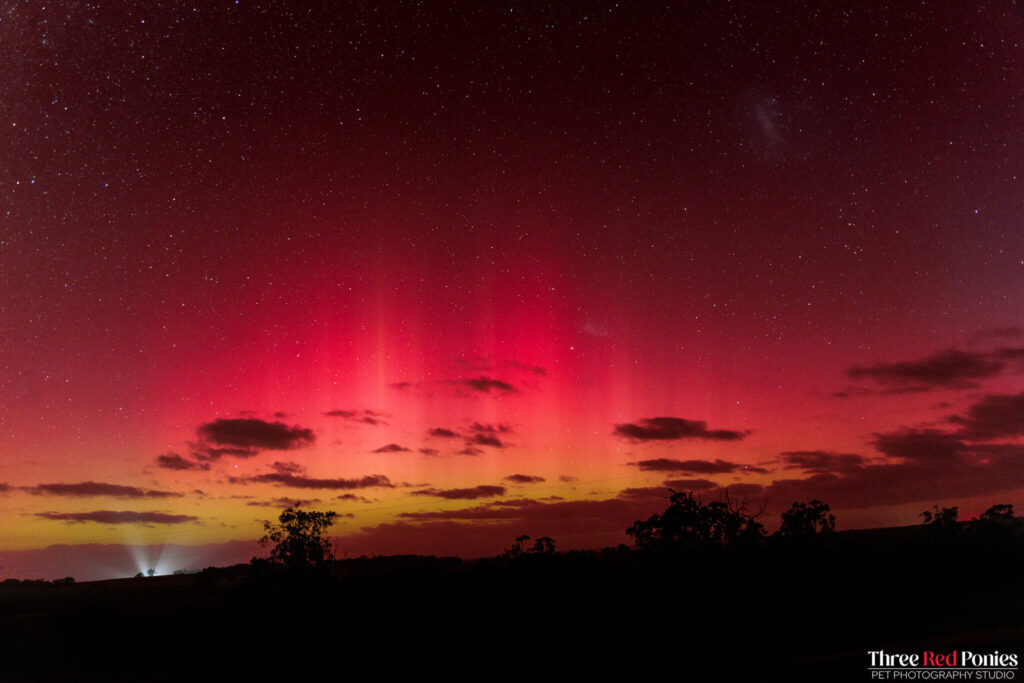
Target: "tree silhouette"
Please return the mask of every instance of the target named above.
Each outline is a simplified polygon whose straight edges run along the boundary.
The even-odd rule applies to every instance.
[[[816,499],[806,503],[794,502],[790,509],[782,513],[782,522],[777,534],[783,538],[806,540],[812,539],[828,535],[834,532],[835,524],[835,516],[831,514],[829,505]]]
[[[996,504],[989,508],[980,516],[978,521],[984,524],[1015,525],[1020,521],[1014,514],[1012,504]]]
[[[958,514],[958,507],[942,508],[941,511],[937,505],[932,507],[934,511],[924,511],[920,514],[923,518],[923,525],[931,527],[933,529],[941,531],[951,531],[956,529]]]
[[[1024,520],[1015,516],[1013,510],[1013,506],[1009,504],[996,504],[987,509],[978,519],[972,521],[971,531],[974,536],[988,542],[1003,542],[1020,533],[1024,526]]]
[[[531,537],[527,535],[521,535],[516,538],[514,544],[509,548],[503,552],[502,557],[510,559],[525,555],[550,555],[555,553],[555,541],[550,537],[545,536],[540,538],[535,541],[531,548],[528,544]]]
[[[286,509],[281,513],[277,525],[268,521],[264,522],[265,535],[259,541],[262,547],[272,542],[276,544],[270,554],[270,561],[280,563],[290,569],[299,569],[323,566],[325,562],[333,558],[333,552],[326,535],[327,530],[334,524],[336,513],[332,511],[325,512],[307,511],[299,509],[299,504]]]
[[[706,505],[694,497],[692,492],[680,493],[673,491],[668,508],[661,515],[655,514],[646,521],[637,521],[625,532],[633,538],[639,549],[667,548],[689,546],[712,546],[732,543],[742,540],[756,540],[763,536],[763,526],[755,520],[759,513],[751,516],[745,512],[746,502],[736,505],[729,499],[713,502]]]

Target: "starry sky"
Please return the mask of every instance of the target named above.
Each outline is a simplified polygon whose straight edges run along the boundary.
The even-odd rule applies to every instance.
[[[1024,503],[1024,13],[1010,2],[573,2],[304,2],[100,3],[3,1],[0,5],[0,509],[0,575],[109,577],[157,563],[161,572],[250,558],[264,521],[290,503],[338,511],[339,553],[496,554],[520,534],[553,536],[563,550],[625,543],[627,525],[664,508],[669,488],[760,500],[775,515],[797,499],[829,501],[842,528],[915,523],[932,504],[958,505],[966,518],[997,502]]]

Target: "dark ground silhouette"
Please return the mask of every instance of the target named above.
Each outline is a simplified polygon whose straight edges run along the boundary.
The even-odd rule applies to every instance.
[[[4,680],[128,680],[107,675],[137,661],[131,680],[204,679],[208,661],[255,664],[268,660],[302,663],[412,657],[428,668],[443,661],[462,665],[484,652],[540,668],[542,655],[554,657],[544,671],[577,674],[614,660],[627,665],[634,676],[654,675],[667,664],[680,680],[869,680],[867,650],[966,649],[1020,653],[1024,642],[1024,545],[1020,525],[998,508],[978,521],[847,532],[820,531],[829,511],[811,504],[798,510],[793,533],[750,542],[658,544],[643,550],[621,547],[589,552],[555,552],[552,539],[516,539],[513,552],[483,560],[413,556],[359,558],[291,568],[269,562],[208,569],[196,574],[84,583],[6,582],[0,585],[0,639],[6,652],[0,663]]]

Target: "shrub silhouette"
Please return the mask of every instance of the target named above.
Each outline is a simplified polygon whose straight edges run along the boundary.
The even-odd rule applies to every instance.
[[[797,540],[808,540],[830,535],[834,532],[835,524],[835,516],[831,514],[829,505],[819,500],[815,499],[807,503],[794,502],[790,509],[782,513],[782,520],[780,528],[777,533],[779,537]]]
[[[333,559],[333,552],[326,535],[327,530],[334,524],[336,515],[334,511],[321,512],[300,510],[298,505],[286,509],[281,513],[277,525],[268,521],[264,522],[265,535],[259,541],[262,547],[272,542],[276,544],[270,554],[270,561],[281,564],[290,569],[314,568],[323,566],[327,561]]]
[[[755,520],[759,514],[749,515],[745,512],[745,502],[737,506],[731,500],[717,501],[706,505],[694,497],[692,492],[680,493],[673,491],[668,508],[661,515],[655,514],[646,521],[636,521],[626,532],[640,549],[673,548],[688,546],[715,546],[733,543],[743,540],[752,541],[760,539],[764,534],[763,526]]]

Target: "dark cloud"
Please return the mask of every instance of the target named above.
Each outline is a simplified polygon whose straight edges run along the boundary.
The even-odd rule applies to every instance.
[[[392,488],[395,487],[386,476],[378,474],[370,475],[355,479],[346,479],[314,478],[292,474],[277,472],[244,477],[229,477],[228,481],[233,484],[268,483],[282,486],[298,488],[343,490],[369,488],[373,487]]]
[[[766,469],[759,467],[735,463],[718,459],[714,461],[698,460],[688,460],[684,461],[673,459],[660,458],[628,463],[645,471],[684,472],[703,474],[717,474],[738,472],[749,473],[767,473]]]
[[[517,393],[517,389],[509,383],[486,376],[481,376],[476,378],[471,378],[460,380],[460,384],[475,391],[485,393],[491,393],[493,390],[499,393]]]
[[[413,387],[413,383],[406,381],[402,381],[404,382],[400,382],[389,384],[390,387],[401,391],[409,389]]]
[[[656,498],[665,501],[671,497],[672,492],[668,487],[648,487],[626,488],[619,492],[618,497],[625,499],[645,499]]]
[[[787,469],[801,469],[810,474],[831,473],[839,473],[848,472],[864,465],[865,457],[855,454],[842,454],[820,450],[811,451],[791,451],[781,453],[781,459]]]
[[[570,475],[559,475],[559,481],[565,483],[572,483],[578,481],[578,478]]]
[[[963,498],[1019,489],[1024,478],[1024,448],[1018,447],[1015,452],[996,455],[979,451],[953,457],[940,467],[919,460],[888,464],[869,465],[844,475],[836,474],[817,474],[805,479],[775,480],[765,491],[769,499],[788,502],[816,498],[826,501],[835,509],[867,507]]]
[[[5,483],[0,483],[0,493],[5,493],[10,492],[12,488],[9,484]]]
[[[1024,434],[1024,393],[1012,395],[990,395],[982,398],[969,407],[965,416],[953,416],[950,421],[961,426],[961,430],[956,434],[961,438],[973,441],[984,441],[1001,438],[1017,436]]]
[[[215,461],[225,456],[240,458],[249,458],[254,457],[260,453],[259,449],[252,447],[215,447],[205,443],[191,443],[192,456],[203,462]]]
[[[280,497],[267,501],[251,501],[246,503],[247,506],[271,507],[278,508],[284,508],[300,506],[309,506],[320,502],[319,498],[309,499],[295,499],[284,497]]]
[[[890,363],[882,362],[866,367],[855,366],[847,369],[847,376],[854,380],[871,380],[890,389],[895,393],[926,391],[937,388],[962,388],[976,386],[974,381],[995,376],[1001,372],[1005,364],[991,353],[962,351],[950,349],[919,360]]]
[[[958,456],[966,449],[966,445],[953,435],[930,429],[922,430],[907,429],[890,433],[876,434],[872,444],[881,452],[890,457],[911,460],[928,461],[945,466],[944,461]]]
[[[490,434],[478,433],[474,435],[471,441],[467,442],[467,446],[471,444],[483,446],[488,446],[496,448],[504,448],[505,444],[496,436]]]
[[[694,479],[673,479],[663,482],[664,486],[680,492],[701,491],[717,488],[718,484],[710,480],[699,478]]]
[[[340,543],[351,555],[413,553],[475,557],[492,556],[501,552],[517,535],[528,534],[535,538],[547,535],[558,540],[559,549],[570,549],[604,547],[630,542],[624,531],[637,519],[648,519],[652,513],[665,511],[666,499],[654,497],[628,498],[615,497],[611,499],[574,501],[515,499],[480,503],[470,508],[399,513],[399,521],[366,528],[342,538]]]
[[[464,449],[456,452],[457,455],[478,456],[484,453],[485,451],[479,448],[477,448],[469,444],[467,444]]]
[[[502,423],[494,424],[485,424],[478,422],[474,422],[469,428],[472,432],[487,434],[511,434],[513,431],[510,426]]]
[[[494,497],[504,495],[506,490],[504,486],[497,486],[481,485],[476,487],[468,488],[440,490],[431,488],[412,492],[411,495],[428,496],[452,500],[470,500],[482,498]]]
[[[440,454],[440,451],[436,449],[423,447],[418,449],[421,454],[431,456],[436,456]]]
[[[123,498],[174,498],[183,497],[184,494],[157,490],[147,490],[135,487],[88,481],[74,484],[61,483],[41,484],[23,489],[35,495],[83,497],[105,496]]]
[[[99,510],[97,511],[69,513],[47,512],[36,513],[36,516],[46,519],[76,522],[94,522],[106,524],[179,524],[189,522],[198,521],[197,517],[186,515],[179,515],[155,512],[118,511]]]
[[[764,492],[769,500],[788,502],[817,498],[829,503],[835,509],[869,507],[941,500],[951,500],[1015,490],[1024,487],[1024,444],[970,444],[956,435],[929,429],[921,430],[905,429],[890,433],[876,434],[873,444],[887,458],[881,463],[862,461],[861,465],[838,471],[822,471],[806,478],[775,480]]]
[[[433,428],[428,431],[428,436],[442,438],[461,438],[461,434],[446,428]]]
[[[731,430],[708,430],[706,422],[697,420],[690,420],[674,417],[657,417],[643,419],[636,423],[615,424],[613,434],[638,442],[656,440],[696,439],[730,441],[743,439],[751,433]]]
[[[269,422],[254,418],[223,419],[219,418],[211,422],[201,425],[197,430],[201,441],[221,447],[225,446],[246,449],[271,450],[289,450],[307,446],[315,442],[315,435],[312,430],[296,426],[289,426],[281,422]]]
[[[282,474],[297,475],[304,474],[305,468],[299,464],[291,461],[275,461],[271,466],[277,473]]]
[[[514,474],[504,477],[505,481],[520,484],[528,484],[541,483],[546,481],[544,477],[520,474]]]
[[[324,416],[333,417],[338,417],[350,421],[373,425],[387,424],[383,419],[386,415],[366,408],[361,410],[334,410],[326,412]]]
[[[176,453],[169,453],[156,456],[157,466],[166,469],[181,471],[192,470],[209,470],[210,466],[208,463],[195,461],[187,459]]]
[[[550,514],[592,519],[599,518],[611,507],[626,507],[626,497],[609,500],[594,500],[547,503],[526,499],[515,501],[501,501],[463,509],[410,512],[399,513],[399,517],[412,520],[492,520],[526,518],[543,519]],[[627,524],[631,523],[637,518],[633,518]]]
[[[341,494],[335,497],[337,500],[348,501],[355,501],[365,503],[370,503],[371,501],[365,497],[356,495],[356,494],[347,493],[345,494]]]
[[[395,443],[390,443],[371,451],[374,453],[398,453],[411,452],[411,449],[399,445]]]

